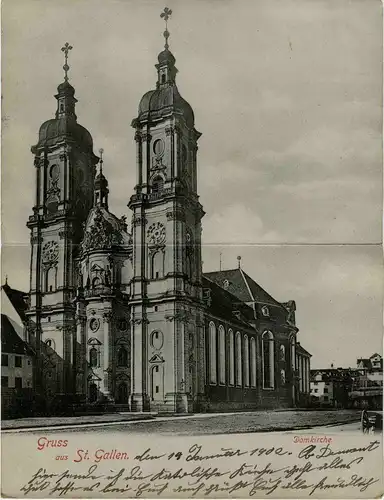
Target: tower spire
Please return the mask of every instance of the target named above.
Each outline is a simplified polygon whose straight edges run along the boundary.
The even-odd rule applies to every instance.
[[[68,81],[68,72],[70,68],[68,64],[68,55],[69,51],[73,49],[73,48],[67,41],[64,46],[61,49],[65,56],[65,62],[63,66],[63,67],[65,74],[64,80],[67,81]]]
[[[104,149],[100,147],[99,151],[100,155],[99,165],[100,163],[99,172],[96,177],[94,187],[94,206],[102,206],[108,210],[108,197],[109,191],[108,186],[108,182],[103,173],[103,164],[104,162],[103,157]]]
[[[167,25],[169,17],[172,15],[172,10],[167,7],[165,7],[163,12],[160,15],[160,17],[164,19],[165,23],[165,30],[163,34],[163,35],[165,39],[165,44],[164,46],[167,51],[169,47],[168,43],[168,39],[170,35],[170,34],[167,28]]]
[[[103,156],[104,150],[105,149],[101,148],[99,150],[100,155],[100,159],[99,164],[100,162],[100,168],[99,175],[102,176],[103,176]]]

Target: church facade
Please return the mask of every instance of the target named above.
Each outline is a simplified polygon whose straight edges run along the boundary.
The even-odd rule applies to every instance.
[[[103,172],[102,149],[99,157],[94,154],[91,134],[77,122],[75,92],[66,75],[56,94],[57,105],[56,116],[40,126],[38,143],[32,147],[35,172],[35,205],[27,223],[31,237],[30,286],[26,316],[26,339],[36,352],[35,388],[49,400],[59,399],[92,405],[103,403],[133,411],[196,412],[284,407],[294,407],[300,396],[300,373],[296,364],[297,327],[294,301],[279,303],[244,272],[240,264],[233,270],[202,273],[201,239],[204,211],[199,201],[197,185],[197,155],[200,132],[196,130],[193,109],[181,96],[176,85],[176,65],[166,40],[165,49],[158,55],[156,88],[144,94],[139,104],[137,116],[132,122],[136,144],[136,186],[127,204],[132,214],[129,232],[126,217],[119,218],[110,212],[108,182]]]

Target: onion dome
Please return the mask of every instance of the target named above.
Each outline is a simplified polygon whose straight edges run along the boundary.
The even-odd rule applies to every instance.
[[[176,84],[171,85],[147,92],[142,98],[139,105],[138,114],[138,121],[154,120],[162,118],[172,114],[181,115],[184,119],[189,128],[194,128],[194,114],[192,108],[186,100],[181,97]]]
[[[37,145],[32,148],[51,147],[63,141],[72,141],[83,145],[86,150],[93,151],[93,140],[89,131],[81,125],[77,123],[77,118],[75,112],[75,104],[77,101],[74,95],[76,90],[66,81],[65,81],[58,86],[58,93],[54,96],[58,100],[56,115],[54,119],[48,120],[41,125],[39,132],[39,139]]]
[[[31,148],[33,153],[38,149],[44,147],[51,147],[64,141],[69,142],[75,142],[83,147],[84,150],[92,153],[93,147],[93,142],[92,137],[88,130],[76,122],[78,121],[75,113],[75,105],[77,101],[75,97],[75,90],[68,80],[68,72],[69,68],[68,61],[68,54],[72,47],[67,42],[61,50],[65,53],[65,63],[63,67],[65,73],[64,82],[59,85],[55,97],[57,101],[57,109],[55,118],[47,121],[42,124],[39,131],[39,139],[37,144]]]

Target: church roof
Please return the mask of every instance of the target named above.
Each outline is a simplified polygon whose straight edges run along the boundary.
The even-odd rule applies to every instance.
[[[88,216],[85,228],[84,237],[82,243],[83,251],[88,251],[106,249],[117,246],[124,247],[128,247],[132,245],[132,240],[131,235],[125,230],[126,226],[125,221],[119,219],[104,207],[101,206],[97,206],[92,208]]]
[[[296,352],[299,354],[312,357],[312,355],[305,349],[304,349],[300,343],[301,342],[297,342],[296,345]]]
[[[25,292],[11,288],[7,283],[1,287],[7,296],[13,307],[23,321],[26,320],[26,315],[25,313],[28,308],[27,298],[27,294]]]
[[[33,352],[26,342],[23,341],[17,333],[14,326],[12,321],[9,317],[4,314],[1,314],[1,347],[3,353],[11,353],[23,355],[33,355]]]
[[[244,302],[254,302],[272,305],[284,308],[282,304],[277,301],[270,295],[248,275],[240,268],[204,273],[205,276],[222,287],[227,286],[227,290],[234,295],[240,300]]]
[[[62,141],[71,139],[77,143],[81,143],[82,144],[92,151],[93,147],[93,140],[89,131],[78,123],[76,121],[73,117],[64,116],[59,118],[50,119],[42,124],[39,131],[39,139],[37,145],[33,147],[52,146]]]
[[[139,105],[138,114],[138,121],[142,120],[159,119],[172,114],[183,116],[188,127],[193,129],[194,125],[194,113],[189,103],[181,97],[181,96],[175,83],[168,86],[147,92],[142,98]]]
[[[253,327],[248,322],[255,318],[253,309],[245,304],[240,302],[236,296],[225,290],[216,283],[205,276],[203,276],[203,288],[211,290],[210,291],[208,306],[208,313],[233,323],[244,326]]]

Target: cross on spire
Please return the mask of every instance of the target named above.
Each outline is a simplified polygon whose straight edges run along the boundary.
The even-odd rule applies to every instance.
[[[101,177],[103,174],[102,170],[103,168],[103,157],[104,149],[102,148],[99,149],[100,157],[100,162],[99,160],[100,166],[100,170],[99,172]]]
[[[163,12],[160,15],[160,17],[164,19],[165,23],[165,30],[163,34],[165,39],[165,44],[164,46],[166,50],[169,48],[168,41],[170,34],[167,28],[167,24],[168,20],[172,14],[172,10],[167,7],[165,7]]]
[[[61,49],[63,53],[64,51],[65,57],[65,63],[63,67],[65,74],[64,80],[67,81],[68,81],[68,72],[70,68],[68,64],[68,55],[69,51],[73,49],[73,48],[67,41],[64,46]]]

